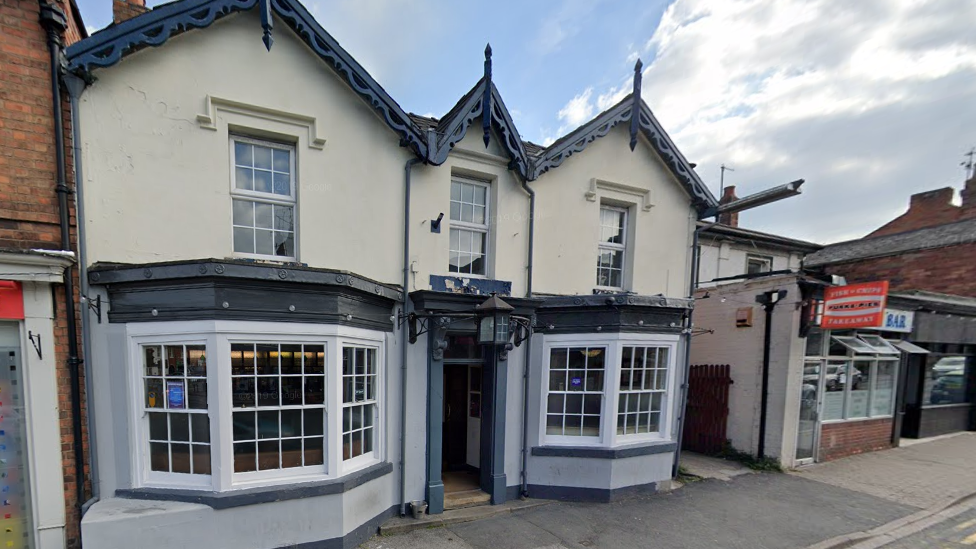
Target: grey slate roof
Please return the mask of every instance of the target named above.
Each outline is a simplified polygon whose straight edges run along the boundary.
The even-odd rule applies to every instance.
[[[866,238],[830,245],[817,252],[806,257],[805,265],[810,267],[841,263],[862,259],[895,255],[907,252],[962,244],[976,241],[976,218],[953,223],[890,235],[872,238]]]

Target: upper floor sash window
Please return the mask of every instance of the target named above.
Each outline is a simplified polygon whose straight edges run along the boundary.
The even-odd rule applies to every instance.
[[[626,236],[627,218],[627,209],[603,205],[600,210],[600,238],[598,250],[597,277],[596,284],[599,288],[608,289],[622,289],[624,284],[624,271],[627,240]]]
[[[449,264],[449,272],[466,275],[485,276],[487,272],[489,233],[489,185],[483,182],[455,178],[451,184]]]
[[[235,254],[246,257],[271,258],[282,260],[297,260],[295,214],[296,206],[295,149],[292,145],[257,140],[233,135],[231,139],[232,158],[233,244]]]

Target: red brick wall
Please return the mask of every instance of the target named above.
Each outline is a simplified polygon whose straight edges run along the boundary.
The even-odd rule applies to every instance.
[[[885,280],[890,281],[890,291],[921,290],[966,296],[976,297],[976,243],[972,242],[966,244],[904,253],[900,255],[865,259],[854,262],[830,265],[825,269],[828,274],[835,274],[843,276],[851,283]]]
[[[821,429],[819,458],[822,462],[862,453],[890,448],[893,421],[890,417],[885,419],[877,419],[824,424]]]
[[[46,34],[39,22],[39,4],[37,0],[0,0],[0,130],[0,248],[28,249],[33,248],[60,249],[59,213],[56,187],[56,170],[49,55]],[[79,507],[75,482],[73,423],[70,396],[70,377],[67,365],[67,333],[63,287],[56,287],[55,352],[64,471],[67,545],[71,548],[80,546]],[[68,185],[73,189],[70,116],[67,98],[66,93],[61,97],[65,130]],[[65,38],[67,43],[78,39],[83,32],[77,25],[67,1],[56,4],[65,12],[69,25]],[[75,223],[73,207],[74,197],[69,196],[71,226]],[[87,449],[87,431],[81,437]],[[72,229],[72,248],[76,250],[75,237]],[[31,474],[45,474],[42,470]]]

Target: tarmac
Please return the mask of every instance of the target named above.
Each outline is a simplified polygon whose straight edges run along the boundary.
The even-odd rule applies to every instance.
[[[735,463],[687,454],[681,464],[693,480],[670,492],[644,496],[611,503],[564,503],[529,499],[506,506],[481,507],[488,517],[466,508],[464,517],[456,521],[416,521],[418,529],[411,529],[411,519],[393,519],[383,532],[361,546],[366,549],[454,549],[711,548],[750,548],[867,549],[895,543],[976,508],[976,433],[965,433],[896,449],[871,453],[783,473],[755,473]]]

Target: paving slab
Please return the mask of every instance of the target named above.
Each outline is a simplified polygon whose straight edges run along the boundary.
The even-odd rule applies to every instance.
[[[737,476],[754,473],[754,471],[742,463],[737,462],[690,452],[683,452],[681,455],[681,468],[685,471],[695,476],[703,478],[710,478],[724,481],[728,481]]]
[[[608,504],[590,503],[558,503],[532,508],[520,509],[482,521],[451,525],[433,530],[414,531],[404,536],[383,536],[374,538],[363,546],[369,549],[408,549],[430,547],[449,549],[629,549],[645,547],[703,549],[707,548],[780,549],[803,547],[838,535],[871,529],[912,513],[919,509],[869,495],[785,474],[759,473],[734,477],[730,481],[708,480],[692,483],[671,493],[637,497]]]
[[[943,504],[976,493],[976,465],[973,458],[976,454],[976,433],[968,432],[953,436],[883,451],[863,454],[830,462],[808,466],[794,471],[794,475],[863,493],[906,505],[925,508]]]

